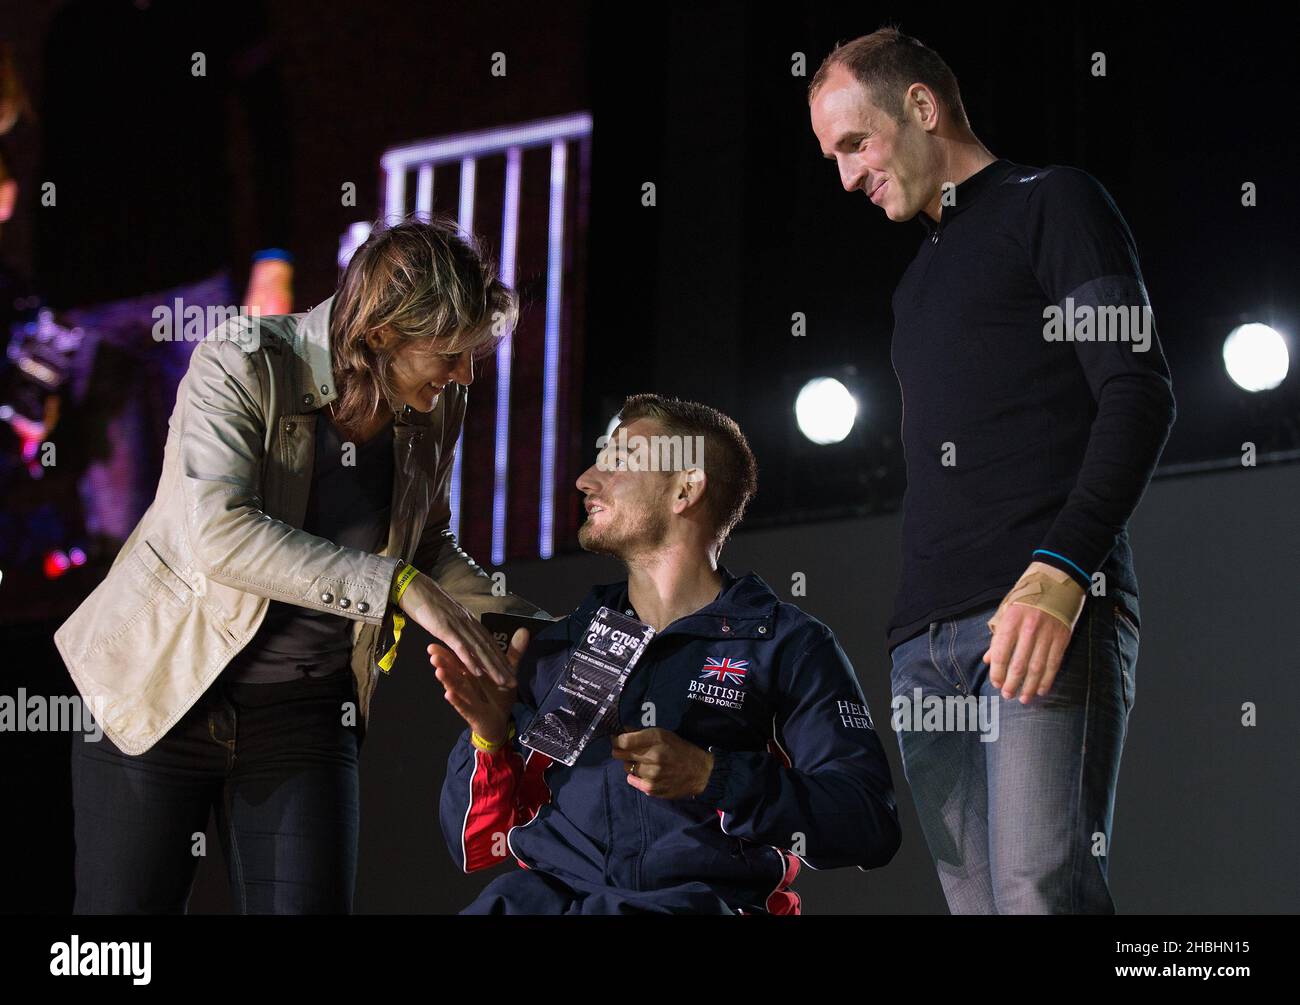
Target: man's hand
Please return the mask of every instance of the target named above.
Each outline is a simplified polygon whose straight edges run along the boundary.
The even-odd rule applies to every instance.
[[[444,697],[461,716],[474,733],[490,743],[504,743],[507,737],[512,708],[516,698],[516,687],[498,685],[489,680],[472,676],[453,650],[433,642],[427,648],[437,678],[444,687]],[[512,672],[527,647],[530,633],[521,627],[513,636],[506,656]]]
[[[1071,637],[1074,623],[1084,602],[1084,591],[1078,584],[1054,567],[1033,561],[999,608],[993,619],[996,623],[992,643],[981,659],[990,666],[990,682],[1000,688],[1004,699],[1014,698],[1019,693],[1021,703],[1026,704],[1036,696],[1046,695],[1050,690]],[[1026,593],[1022,585],[1036,573],[1047,574],[1054,584],[1053,591],[1060,591],[1073,613],[1070,625],[1039,607],[1027,605],[1024,600],[1010,601],[1010,597]]]
[[[613,757],[626,763],[627,782],[645,794],[666,799],[681,799],[693,797],[705,789],[713,769],[714,755],[664,729],[649,728],[615,735],[612,739]]]

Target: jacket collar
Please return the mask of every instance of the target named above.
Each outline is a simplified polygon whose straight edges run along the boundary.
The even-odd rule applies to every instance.
[[[957,215],[979,199],[986,191],[999,181],[1015,166],[1013,162],[1004,158],[999,158],[956,185],[953,198],[953,205],[942,207],[940,221],[934,221],[923,211],[917,214],[925,228],[927,235],[931,234],[953,216]]]
[[[311,410],[322,408],[339,397],[332,373],[331,333],[330,324],[333,300],[332,295],[304,314],[294,315],[300,319],[291,333],[293,354],[297,365],[298,406]],[[433,424],[433,415],[418,412],[405,405],[397,419],[397,425],[408,424],[426,426]],[[439,401],[439,410],[453,395],[444,391],[444,401]]]
[[[298,385],[301,397],[300,404],[311,409],[323,407],[338,397],[332,373],[330,341],[330,315],[333,299],[332,295],[302,316],[293,334],[293,351],[298,364]]]
[[[658,634],[685,634],[721,640],[738,638],[771,639],[775,633],[773,628],[778,598],[763,580],[752,572],[739,578],[720,563],[718,568],[723,580],[719,596],[703,608],[672,623]],[[583,630],[598,607],[603,606],[625,613],[632,610],[628,597],[627,585],[625,581],[595,586],[573,617],[579,622],[578,631]]]

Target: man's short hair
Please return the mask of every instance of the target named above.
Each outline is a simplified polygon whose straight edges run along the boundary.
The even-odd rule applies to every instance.
[[[961,125],[970,128],[956,78],[949,66],[937,53],[915,38],[905,35],[894,26],[885,26],[872,33],[838,45],[824,60],[809,84],[808,98],[810,105],[835,66],[843,66],[866,88],[873,103],[901,124],[904,117],[904,96],[913,83],[925,83]]]
[[[647,393],[628,396],[619,412],[620,424],[627,425],[639,419],[652,419],[669,435],[702,437],[706,488],[704,500],[719,545],[723,544],[743,517],[749,502],[757,490],[757,463],[746,438],[735,421],[720,411],[704,404]]]

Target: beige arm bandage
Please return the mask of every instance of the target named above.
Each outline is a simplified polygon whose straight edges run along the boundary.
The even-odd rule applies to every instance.
[[[1008,604],[1016,604],[1040,609],[1063,623],[1072,631],[1084,604],[1086,592],[1066,573],[1053,567],[1041,567],[1026,572],[1003,600],[988,625],[991,631],[996,631],[996,624]]]

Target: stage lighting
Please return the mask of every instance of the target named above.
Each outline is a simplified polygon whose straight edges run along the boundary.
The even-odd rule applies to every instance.
[[[858,403],[843,383],[834,378],[820,377],[808,381],[799,392],[796,399],[795,410],[798,427],[809,440],[820,445],[834,444],[844,440],[852,429],[858,412]]]
[[[340,239],[340,244],[337,259],[337,263],[340,270],[346,269],[351,258],[357,249],[368,240],[372,227],[371,222],[353,222],[347,231]]]
[[[1247,323],[1234,328],[1225,339],[1222,350],[1225,368],[1232,381],[1246,391],[1257,392],[1276,388],[1285,378],[1289,368],[1289,354],[1285,339],[1274,329],[1262,323]]]
[[[47,579],[57,579],[67,571],[71,564],[67,555],[61,551],[55,550],[46,554],[43,564],[43,570]]]

